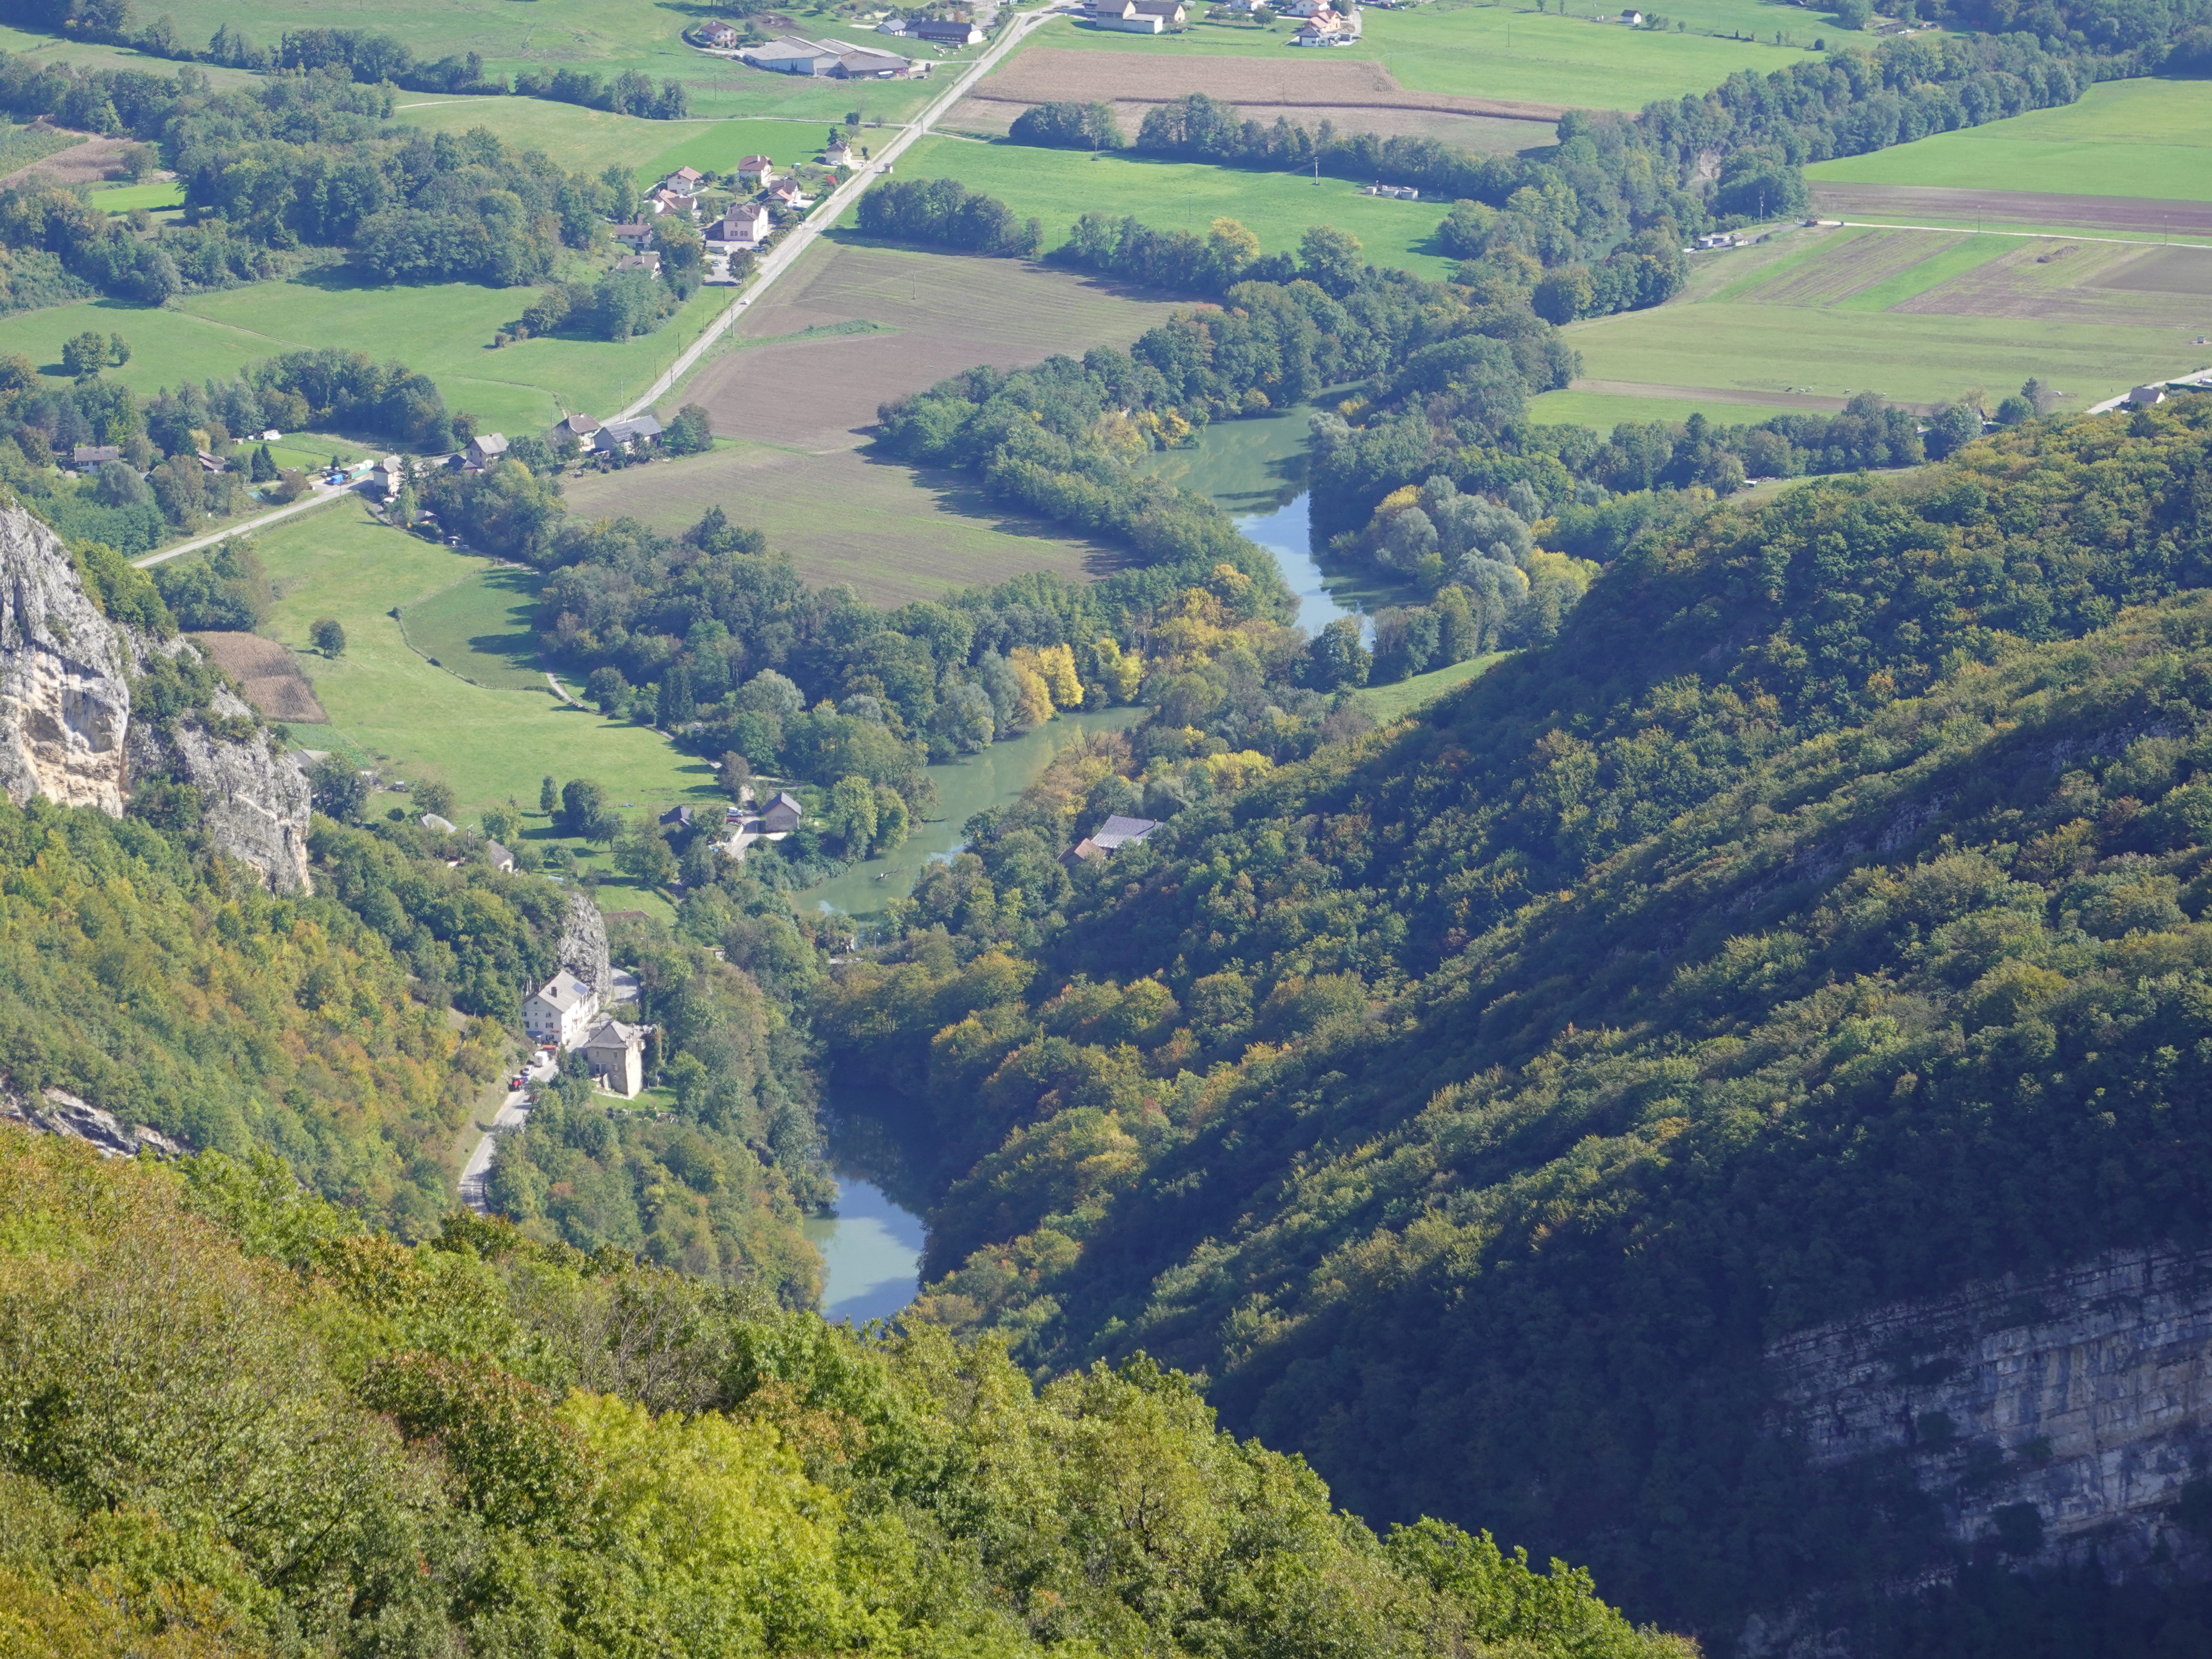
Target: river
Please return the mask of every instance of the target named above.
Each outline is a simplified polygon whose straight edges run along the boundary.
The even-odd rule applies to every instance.
[[[824,1258],[824,1314],[855,1322],[894,1315],[915,1295],[926,1230],[921,1216],[927,1198],[917,1174],[929,1169],[929,1139],[919,1105],[884,1094],[833,1085],[826,1108],[828,1163],[841,1188],[834,1214],[805,1221],[805,1233]],[[1300,407],[1275,415],[1213,424],[1190,449],[1158,453],[1143,465],[1155,475],[1211,496],[1233,515],[1240,531],[1273,554],[1298,600],[1297,623],[1313,634],[1340,616],[1358,615],[1369,636],[1374,611],[1401,597],[1368,576],[1325,568],[1312,550],[1305,482],[1308,409]],[[853,868],[806,892],[803,898],[862,919],[880,915],[888,898],[906,896],[928,863],[950,859],[963,845],[962,827],[977,811],[1011,801],[1039,776],[1054,752],[1077,732],[1127,727],[1142,716],[1140,708],[1068,714],[962,762],[927,769],[939,793],[939,812],[893,854]]]

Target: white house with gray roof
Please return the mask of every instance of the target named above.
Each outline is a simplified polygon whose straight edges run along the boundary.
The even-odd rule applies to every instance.
[[[597,988],[563,969],[524,1004],[524,1024],[526,1033],[535,1042],[563,1050],[576,1047],[599,1013],[600,1000]]]

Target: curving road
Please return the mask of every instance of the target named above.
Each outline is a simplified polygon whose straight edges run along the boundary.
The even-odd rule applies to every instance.
[[[650,410],[734,323],[865,191],[872,178],[885,170],[1034,29],[1054,16],[1073,14],[1074,6],[1048,8],[1018,16],[983,54],[964,67],[946,91],[872,156],[867,164],[822,201],[759,261],[743,295],[704,330],[700,337],[678,357],[671,368],[614,418],[629,420]]]

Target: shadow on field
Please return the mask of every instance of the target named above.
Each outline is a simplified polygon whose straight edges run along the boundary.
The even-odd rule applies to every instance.
[[[1139,566],[1145,562],[1132,550],[1079,535],[1040,517],[1011,508],[990,495],[977,477],[952,469],[915,465],[878,452],[872,444],[854,453],[865,465],[891,468],[906,474],[929,494],[938,511],[970,521],[998,533],[1012,537],[1047,539],[1080,546],[1084,574],[1091,580]]]

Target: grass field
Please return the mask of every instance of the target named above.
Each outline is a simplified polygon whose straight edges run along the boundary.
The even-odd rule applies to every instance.
[[[1753,0],[1696,0],[1667,13],[1688,23],[1690,32],[1662,33],[1592,20],[1618,15],[1620,7],[1572,0],[1569,15],[1435,0],[1414,10],[1365,10],[1360,41],[1328,51],[1330,60],[1364,58],[1381,63],[1407,90],[1635,111],[1651,100],[1705,92],[1741,70],[1767,75],[1806,55],[1814,37],[1838,33],[1821,13]],[[1288,45],[1293,29],[1196,22],[1183,34],[1151,37],[1096,30],[1071,21],[1036,30],[1034,44],[1103,51],[1223,56],[1303,55]],[[1715,39],[1707,30],[1737,31],[1755,40]],[[1778,29],[1796,44],[1773,45]]]
[[[428,599],[400,608],[401,629],[409,646],[434,664],[476,684],[494,690],[542,691],[546,686],[537,660],[537,637],[534,624],[541,580],[534,571],[496,568],[471,574]]]
[[[790,556],[808,584],[849,583],[869,602],[892,605],[1042,568],[1079,580],[1116,568],[1124,556],[1116,549],[1064,536],[1044,522],[1008,511],[988,496],[972,475],[878,462],[849,448],[814,455],[756,444],[732,444],[707,454],[571,482],[567,496],[571,510],[587,518],[631,514],[665,532],[680,531],[720,504],[734,521],[763,530],[774,548]]]
[[[262,45],[274,46],[286,31],[315,26],[374,30],[399,37],[423,60],[477,51],[494,71],[568,67],[611,78],[626,69],[685,82],[696,115],[787,114],[828,119],[851,108],[855,88],[844,83],[764,73],[697,51],[683,43],[682,31],[714,15],[708,5],[655,0],[534,0],[529,4],[499,3],[497,0],[386,0],[372,7],[362,0],[164,0],[160,9],[173,18],[180,39],[197,46],[226,22]],[[929,81],[869,83],[869,112],[884,118],[899,118],[934,95]],[[787,12],[800,33],[846,32],[819,11],[795,7]],[[106,51],[56,43],[41,55],[67,53],[69,61],[88,61]],[[9,32],[15,41],[44,46],[52,38]],[[137,68],[172,68],[131,54]]]
[[[61,40],[51,35],[0,24],[0,52],[31,54],[46,62],[89,69],[118,70],[167,76],[174,73],[178,64],[131,50]],[[243,83],[254,78],[250,73],[215,65],[196,64],[195,68],[219,88]],[[281,28],[266,37],[273,42]]]
[[[453,787],[463,819],[509,798],[534,807],[542,775],[596,777],[618,802],[653,808],[714,800],[712,771],[649,730],[557,704],[548,690],[489,689],[433,665],[408,643],[390,611],[422,606],[428,620],[449,632],[471,669],[511,659],[468,645],[472,628],[507,629],[483,562],[377,525],[359,504],[349,501],[270,528],[256,544],[279,595],[266,633],[302,651],[312,619],[337,617],[347,631],[347,652],[338,659],[303,659],[331,723],[301,740],[371,760],[392,776],[440,779]],[[477,592],[440,606],[436,599],[468,581],[478,583]]]
[[[541,149],[564,167],[598,174],[611,163],[630,167],[641,183],[653,181],[683,166],[726,173],[746,155],[764,155],[784,167],[816,156],[828,131],[828,119],[748,118],[672,122],[649,120],[541,100],[509,97],[440,98],[431,94],[408,94],[394,113],[397,121],[433,131],[462,132],[483,125],[520,149]]]
[[[1435,278],[1448,274],[1455,262],[1433,248],[1434,232],[1450,204],[1360,196],[1350,181],[1237,170],[1202,164],[1045,149],[1009,143],[933,137],[918,143],[899,162],[902,176],[949,177],[1006,202],[1017,215],[1041,219],[1048,247],[1064,240],[1074,221],[1087,210],[1136,216],[1154,230],[1183,229],[1204,234],[1214,217],[1238,218],[1259,237],[1264,252],[1294,251],[1308,227],[1328,223],[1358,237],[1368,261]]]
[[[1901,403],[1935,404],[1979,389],[2000,398],[2033,374],[2070,394],[2062,408],[2084,408],[2139,382],[2202,368],[2212,350],[2193,342],[2212,331],[2212,254],[2112,241],[1856,228],[1796,232],[1762,246],[1699,258],[1691,285],[1666,307],[1573,325],[1567,332],[1583,358],[1583,380],[1616,384],[1539,398],[1531,406],[1540,419],[1582,421],[1604,429],[1620,420],[1676,420],[1701,407],[1710,419],[1760,420],[1756,405],[1723,412],[1730,393],[1805,394],[1833,400],[1869,390]],[[1651,386],[1654,396],[1604,396],[1620,382]]]
[[[1352,694],[1354,703],[1380,724],[1388,724],[1475,678],[1501,660],[1509,653],[1492,653],[1390,684],[1363,688]]]
[[[126,183],[92,186],[88,195],[88,204],[111,213],[122,214],[143,208],[151,211],[179,209],[184,205],[184,187],[181,181],[173,179],[134,185]]]
[[[138,392],[233,374],[249,362],[296,349],[340,344],[427,373],[437,382],[449,407],[476,413],[484,428],[516,432],[550,426],[567,407],[605,415],[647,383],[733,296],[729,288],[705,288],[659,331],[622,343],[562,338],[532,339],[494,351],[488,344],[497,327],[518,316],[535,290],[489,289],[461,283],[392,288],[362,285],[341,268],[287,281],[189,295],[159,309],[106,299],[0,319],[0,355],[21,351],[57,375],[61,343],[85,329],[124,333],[134,349],[131,362],[109,374]]]
[[[1814,182],[1894,185],[2212,202],[2212,82],[2144,79],[2100,82],[2074,104],[1933,137],[1869,155],[1819,162],[1805,169]]]
[[[1569,390],[1544,393],[1528,401],[1527,417],[1534,422],[1554,425],[1581,424],[1607,434],[1619,423],[1684,422],[1693,414],[1703,414],[1710,423],[1719,426],[1756,423],[1784,410],[1774,405],[1734,401],[1717,397],[1687,398],[1621,395]]]

